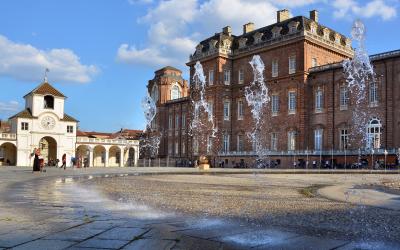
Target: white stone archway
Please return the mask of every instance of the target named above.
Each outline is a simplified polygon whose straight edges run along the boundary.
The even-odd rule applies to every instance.
[[[57,156],[57,140],[50,136],[44,136],[46,137],[42,137],[39,141],[39,145],[40,153],[43,157],[44,163],[46,164],[50,164],[50,162],[54,162],[53,163],[58,159]]]
[[[96,145],[93,149],[93,166],[96,167],[103,167],[107,166],[107,154],[108,152],[106,148],[102,145]]]
[[[93,153],[92,155],[93,149],[88,145],[79,145],[76,149],[75,158],[79,161],[80,166],[85,167],[93,166],[92,162],[93,160]]]
[[[109,155],[108,162],[108,166],[113,167],[121,166],[121,148],[117,146],[111,146],[109,149]]]

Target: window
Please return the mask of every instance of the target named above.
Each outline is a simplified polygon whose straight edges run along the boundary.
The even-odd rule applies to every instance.
[[[223,151],[225,152],[229,152],[229,136],[228,134],[224,134],[223,137]]]
[[[212,117],[213,115],[213,103],[214,102],[210,101],[208,103],[208,113],[209,117]]]
[[[311,25],[310,32],[311,30],[311,33],[315,34],[316,32],[316,27],[317,29],[316,25]]]
[[[54,97],[50,95],[46,95],[45,97],[44,95],[44,108],[47,109],[54,109]]]
[[[214,70],[209,70],[209,79],[208,77],[209,81],[209,85],[213,85],[214,81]]]
[[[25,122],[21,122],[21,130],[27,131],[28,129],[29,131],[29,123]]]
[[[67,133],[73,133],[74,127],[72,126],[67,126]]]
[[[171,98],[172,100],[177,99],[181,97],[181,94],[180,89],[178,85],[174,85],[171,90]]]
[[[315,111],[317,112],[321,112],[323,108],[323,93],[322,89],[318,89],[315,94]]]
[[[297,26],[293,25],[289,27],[289,33],[295,33],[297,30]]]
[[[179,155],[179,144],[176,140],[175,145],[175,155]]]
[[[153,85],[152,91],[151,92],[151,96],[154,102],[157,102],[159,97],[158,85],[157,87],[157,85]]]
[[[207,153],[211,153],[212,147],[212,141],[213,143],[212,137],[208,137],[207,140]]]
[[[193,150],[194,154],[198,154],[199,148],[199,144],[197,139],[196,137],[193,141]]]
[[[312,58],[312,67],[314,67],[318,66],[317,59],[318,58]]]
[[[168,128],[171,129],[172,129],[173,125],[172,115],[170,114],[168,117]]]
[[[243,152],[244,150],[244,146],[243,135],[238,135],[237,138],[237,151],[239,152]]]
[[[186,149],[185,142],[182,142],[181,147],[181,152],[183,156],[186,152]]]
[[[343,150],[347,149],[348,147],[349,137],[348,130],[346,129],[341,129],[340,132],[340,149]]]
[[[224,70],[224,84],[226,85],[230,85],[230,70]]]
[[[378,88],[377,84],[374,80],[374,82],[371,82],[369,88],[369,101],[371,105],[377,105],[378,99],[378,90],[377,92]]]
[[[277,144],[278,142],[277,133],[271,133],[271,150],[276,151],[277,151]]]
[[[367,140],[367,148],[380,148],[381,144],[381,137],[382,127],[381,123],[377,118],[373,119],[369,122],[367,131],[368,135]]]
[[[170,143],[168,143],[168,154],[171,155],[172,155],[172,149],[173,151],[172,144]]]
[[[237,107],[237,114],[238,120],[243,120],[244,113],[243,112],[243,102],[242,100],[238,100]]]
[[[290,56],[289,59],[289,74],[292,74],[296,72],[296,57],[294,56]]]
[[[295,114],[296,110],[296,93],[293,91],[289,91],[288,96],[288,110],[289,114]]]
[[[178,130],[179,128],[179,119],[180,119],[179,115],[176,115],[175,118],[175,130]]]
[[[279,95],[275,94],[274,95],[273,93],[271,102],[272,108],[272,115],[277,115],[279,111]]]
[[[278,77],[278,73],[279,69],[278,66],[279,68],[278,64],[278,60],[276,59],[272,61],[272,77]]]
[[[322,150],[323,131],[322,129],[317,129],[315,130],[314,131],[314,149],[317,150]]]
[[[244,73],[243,69],[240,69],[238,74],[239,84],[243,84],[244,82]]]
[[[342,86],[340,89],[340,110],[346,110],[348,105],[348,90],[346,86]]]
[[[181,123],[182,125],[182,129],[185,129],[186,127],[186,113],[183,113],[181,119],[182,119]]]
[[[289,132],[288,133],[288,150],[295,150],[296,148],[296,133],[295,131],[291,131]]]
[[[228,121],[229,119],[230,121],[230,102],[228,101],[224,101],[224,120]]]

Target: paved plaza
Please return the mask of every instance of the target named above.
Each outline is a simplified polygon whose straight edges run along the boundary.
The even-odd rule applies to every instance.
[[[399,182],[400,176],[397,172],[368,173],[352,172],[339,174],[329,171],[311,171],[297,170],[297,175],[291,170],[254,170],[212,169],[204,175],[194,168],[93,168],[72,170],[48,169],[46,173],[34,174],[29,168],[3,167],[0,171],[0,249],[287,249],[400,249],[400,242],[398,236],[400,214],[399,209],[400,194],[384,192],[373,188],[354,188],[358,185],[372,185],[384,181]],[[333,215],[344,217],[332,221]],[[362,224],[365,228],[355,227]]]

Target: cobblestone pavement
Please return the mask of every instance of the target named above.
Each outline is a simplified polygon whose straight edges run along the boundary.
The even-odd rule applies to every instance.
[[[313,236],[290,232],[280,228],[255,226],[250,223],[241,223],[220,218],[204,218],[166,212],[141,204],[128,204],[99,197],[91,189],[76,189],[74,183],[92,178],[98,175],[103,177],[132,175],[144,173],[197,173],[192,169],[158,168],[97,168],[82,170],[70,170],[48,169],[47,173],[33,174],[28,168],[21,168],[1,167],[0,172],[0,249],[162,249],[307,249],[400,249],[399,243],[393,242],[354,242]]]

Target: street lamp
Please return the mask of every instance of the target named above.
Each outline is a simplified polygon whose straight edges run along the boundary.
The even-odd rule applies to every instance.
[[[371,149],[372,159],[372,166],[371,171],[374,167],[374,148]]]

